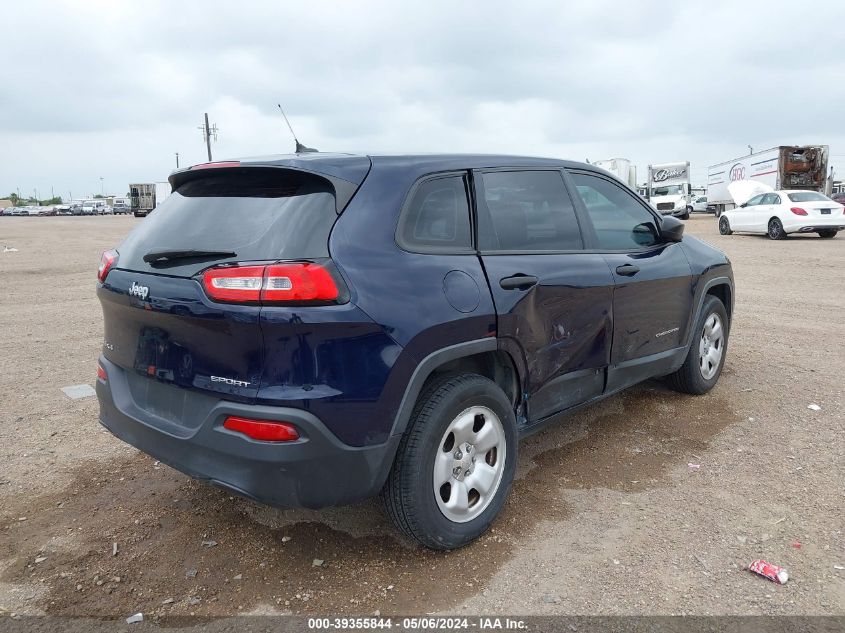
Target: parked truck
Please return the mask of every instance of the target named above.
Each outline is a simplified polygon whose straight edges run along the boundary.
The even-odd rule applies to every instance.
[[[636,166],[631,164],[630,160],[623,158],[615,158],[611,159],[594,161],[595,165],[613,174],[623,182],[633,189],[637,190]]]
[[[714,211],[718,218],[723,211],[733,209],[737,205],[727,189],[732,182],[746,180],[759,182],[770,187],[774,190],[787,189],[795,189],[815,191],[820,193],[829,194],[830,184],[828,177],[829,149],[828,145],[807,145],[803,146],[779,146],[719,163],[708,168],[708,209]]]
[[[129,194],[130,208],[135,217],[144,217],[150,213],[170,195],[171,189],[169,182],[157,182],[155,183],[138,183],[129,185]]]
[[[687,219],[692,209],[692,187],[690,177],[690,161],[649,165],[648,170],[647,194],[649,201],[659,213]]]

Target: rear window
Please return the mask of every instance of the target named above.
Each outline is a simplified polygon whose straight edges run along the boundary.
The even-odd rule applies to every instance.
[[[143,271],[159,271],[167,274],[190,275],[211,265],[226,261],[247,261],[289,259],[310,259],[328,256],[328,236],[337,217],[333,189],[330,183],[316,176],[291,170],[273,169],[237,169],[204,174],[181,185],[146,217],[118,248],[118,268]],[[153,266],[143,261],[144,254],[157,250],[231,251],[237,255],[215,259],[180,259]]]
[[[399,242],[404,248],[416,252],[458,252],[471,250],[471,238],[470,217],[465,176],[457,175],[435,178],[425,181],[417,187],[412,198],[403,213],[398,233]]]
[[[792,202],[831,201],[827,196],[816,192],[808,191],[804,192],[796,192],[787,194],[789,198]]]

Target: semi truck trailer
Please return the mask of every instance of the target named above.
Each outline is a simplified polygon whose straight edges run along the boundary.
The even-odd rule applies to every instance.
[[[768,186],[774,190],[793,189],[814,191],[825,194],[830,194],[830,182],[828,177],[829,147],[825,145],[807,145],[803,146],[779,146],[722,162],[708,167],[708,209],[720,216],[722,212],[738,206],[728,191],[728,187],[732,182],[746,180],[758,182]]]

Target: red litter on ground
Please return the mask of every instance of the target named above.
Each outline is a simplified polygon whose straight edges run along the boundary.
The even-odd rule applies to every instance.
[[[749,565],[747,569],[778,584],[785,584],[788,580],[789,576],[787,570],[781,567],[769,563],[763,560],[756,560]]]
[[[800,542],[796,541],[792,543],[791,546],[796,549],[800,549],[802,546],[802,544]]]

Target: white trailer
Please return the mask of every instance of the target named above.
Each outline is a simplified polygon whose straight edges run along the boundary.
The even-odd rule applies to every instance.
[[[595,161],[593,164],[606,170],[613,174],[623,182],[633,189],[637,190],[636,166],[631,164],[630,160],[623,158],[612,158],[614,159],[601,160]]]
[[[160,204],[170,195],[172,191],[172,187],[168,181],[161,182],[155,182],[155,191],[156,207]]]
[[[718,217],[723,211],[735,208],[736,204],[727,187],[733,182],[746,180],[758,182],[769,187],[773,190],[786,189],[812,190],[822,193],[829,193],[829,180],[827,176],[829,153],[829,148],[825,145],[814,146],[779,146],[719,163],[708,168],[708,209],[713,209]]]
[[[664,215],[672,215],[686,219],[692,209],[692,187],[690,177],[690,161],[649,165],[648,170],[647,194],[649,201],[656,210]]]

